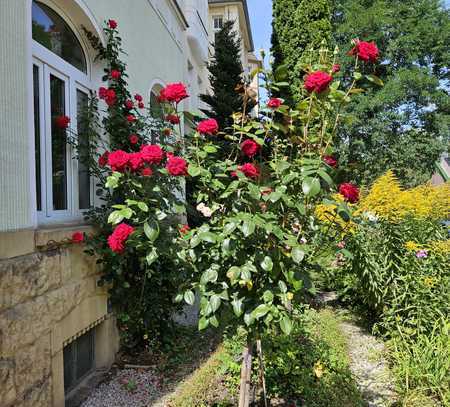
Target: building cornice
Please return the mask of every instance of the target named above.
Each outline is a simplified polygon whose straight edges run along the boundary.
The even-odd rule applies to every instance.
[[[254,50],[254,45],[251,27],[250,19],[248,9],[247,0],[208,0],[208,4],[213,5],[218,5],[237,4],[241,4],[243,8],[246,22],[246,26],[248,34],[250,46],[249,52],[253,52]]]

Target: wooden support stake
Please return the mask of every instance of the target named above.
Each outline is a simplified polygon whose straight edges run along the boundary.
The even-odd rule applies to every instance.
[[[250,401],[250,389],[251,381],[252,359],[252,344],[249,343],[244,349],[242,354],[241,377],[240,382],[240,386],[239,407],[249,407]]]

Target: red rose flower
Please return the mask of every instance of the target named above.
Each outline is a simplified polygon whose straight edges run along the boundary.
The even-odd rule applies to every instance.
[[[126,118],[129,123],[134,123],[132,122],[136,121],[136,117],[134,115],[130,114],[126,116]]]
[[[122,223],[117,226],[113,232],[108,238],[108,244],[112,251],[118,253],[122,253],[125,248],[124,244],[128,238],[134,231],[133,227],[125,223]]]
[[[78,231],[72,234],[72,243],[82,243],[84,240],[84,234],[82,232]]]
[[[282,102],[282,100],[278,98],[272,98],[267,102],[267,106],[272,109],[276,109],[281,106]]]
[[[121,77],[121,72],[117,70],[111,70],[110,75],[112,79],[117,80]]]
[[[135,94],[134,97],[134,98],[137,102],[141,102],[143,101],[143,97],[139,94]]]
[[[356,55],[360,59],[366,62],[370,62],[375,63],[379,57],[379,51],[376,44],[374,42],[370,42],[361,41],[357,40],[355,46],[349,53],[349,55]]]
[[[339,186],[339,193],[343,196],[345,200],[351,203],[356,203],[359,199],[359,189],[354,184],[348,183],[344,183]]]
[[[100,87],[99,90],[99,98],[104,100],[107,95],[107,89],[104,87]]]
[[[258,167],[253,164],[249,163],[246,163],[241,166],[238,166],[238,170],[242,172],[247,178],[254,178],[252,179],[259,177],[260,173]]]
[[[147,177],[152,175],[153,173],[152,169],[148,167],[141,169],[141,175]]]
[[[321,71],[317,71],[307,75],[305,81],[304,86],[307,91],[311,93],[312,92],[320,93],[326,90],[333,79],[332,76],[325,72]]]
[[[178,103],[189,96],[186,89],[185,85],[182,83],[170,83],[172,84],[168,84],[160,93],[160,97],[164,97],[165,101]]]
[[[189,232],[190,228],[189,225],[185,224],[183,225],[179,228],[180,235],[184,235]]]
[[[242,142],[240,147],[245,156],[252,158],[259,152],[260,148],[260,147],[254,140],[248,139],[243,142]]]
[[[332,73],[336,73],[340,71],[341,68],[339,64],[334,64],[332,67]]]
[[[143,160],[142,156],[140,152],[135,152],[133,153],[129,153],[128,156],[128,164],[130,168],[132,171],[136,171],[140,169],[141,168],[143,164]]]
[[[131,109],[135,106],[134,105],[132,100],[126,100],[125,102],[125,106],[127,109]]]
[[[143,160],[148,163],[153,164],[160,164],[163,158],[163,151],[159,145],[144,145],[141,149],[141,155]]]
[[[55,122],[56,126],[61,129],[66,129],[68,126],[70,122],[70,118],[67,116],[64,115],[56,117]]]
[[[113,29],[117,28],[117,22],[115,20],[111,19],[109,20],[108,21],[108,26],[112,29]]]
[[[115,91],[113,90],[115,89],[108,89],[106,92],[105,101],[109,107],[115,104],[117,100],[117,96]]]
[[[166,164],[166,168],[171,176],[182,176],[187,175],[187,163],[183,158],[175,156],[170,156]]]
[[[180,117],[174,114],[170,114],[166,116],[166,121],[174,125],[179,124],[180,122]]]
[[[157,99],[159,103],[167,102],[167,99],[165,95],[165,88],[161,89]]]
[[[106,151],[99,157],[98,162],[99,166],[103,168],[104,167],[108,164],[108,159],[109,153],[110,152]]]
[[[145,106],[143,102],[138,102],[138,108],[143,109]]]
[[[323,161],[328,165],[334,168],[337,167],[338,162],[335,157],[328,155],[323,157]]]
[[[218,123],[215,119],[208,119],[201,121],[197,126],[197,131],[202,134],[207,135],[212,135],[218,132],[219,128]]]
[[[110,152],[108,156],[108,165],[110,166],[113,171],[117,171],[121,172],[124,171],[128,163],[129,155],[128,153],[122,150],[115,150],[117,151]]]
[[[134,145],[138,143],[139,142],[139,138],[136,134],[132,134],[129,136],[129,140],[130,144]]]

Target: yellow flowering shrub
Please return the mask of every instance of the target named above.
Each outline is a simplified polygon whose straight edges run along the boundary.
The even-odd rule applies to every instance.
[[[327,224],[331,224],[340,230],[343,234],[354,231],[356,225],[351,221],[346,221],[339,216],[336,212],[337,207],[339,203],[345,202],[343,198],[340,194],[335,194],[331,197],[337,204],[321,204],[316,206],[315,210],[315,214],[318,220],[322,222]],[[356,205],[347,204],[349,208],[353,207]]]
[[[446,183],[438,186],[433,186],[429,184],[422,185],[411,189],[403,190],[391,169],[385,174],[377,179],[371,188],[368,194],[362,198],[358,206],[358,209],[355,215],[367,212],[373,213],[378,216],[393,222],[399,221],[407,216],[411,216],[418,219],[433,219],[438,220],[447,218],[450,212],[450,183]]]

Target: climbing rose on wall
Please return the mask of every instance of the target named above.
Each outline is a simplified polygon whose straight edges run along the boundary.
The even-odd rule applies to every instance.
[[[332,76],[325,72],[321,71],[317,71],[307,75],[305,81],[304,86],[307,91],[311,93],[312,92],[320,93],[326,90],[332,80]]]
[[[197,126],[197,131],[202,134],[206,134],[211,135],[217,133],[218,129],[219,129],[218,122],[214,119],[208,119],[201,121]]]
[[[141,175],[147,177],[152,175],[153,173],[152,169],[147,167],[145,168],[143,168],[141,172]]]
[[[282,100],[278,98],[272,98],[267,102],[267,106],[272,109],[276,109],[281,106],[282,102]]]
[[[338,162],[335,157],[328,155],[327,155],[323,157],[323,161],[328,165],[333,168],[337,167]]]
[[[108,22],[108,26],[112,29],[113,29],[117,28],[117,24],[118,25],[116,21],[112,19],[109,19]]]
[[[84,240],[84,234],[82,232],[78,231],[72,234],[72,242],[75,243],[82,243]]]
[[[143,101],[143,97],[139,94],[135,94],[134,97],[135,100],[139,102],[142,102]]]
[[[56,126],[61,129],[66,129],[68,126],[70,122],[70,118],[67,116],[64,115],[56,117],[55,122]]]
[[[124,244],[127,239],[132,232],[133,234],[134,228],[126,223],[122,223],[117,226],[113,232],[108,238],[108,244],[112,251],[118,253],[122,252],[125,248]]]
[[[136,171],[140,169],[142,167],[143,163],[143,161],[142,156],[140,152],[136,152],[134,153],[129,153],[128,158],[128,162],[129,166],[132,171]]]
[[[241,143],[241,149],[242,151],[246,156],[251,158],[255,156],[258,152],[260,149],[260,147],[254,140],[248,139]]]
[[[139,141],[139,137],[135,134],[131,134],[129,137],[130,144],[134,145],[138,143]]]
[[[375,63],[379,56],[379,51],[376,44],[374,42],[370,42],[361,41],[357,40],[355,46],[349,53],[349,55],[356,55],[360,59],[366,62],[370,62]]]
[[[111,78],[115,80],[118,80],[121,76],[121,72],[117,70],[112,70],[110,74]]]
[[[174,125],[179,124],[180,122],[180,117],[174,114],[170,114],[166,116],[166,121]]]
[[[175,176],[182,176],[187,175],[187,164],[185,160],[183,158],[175,156],[170,156],[167,162],[166,167],[170,175]]]
[[[339,192],[344,198],[346,200],[351,203],[356,203],[359,199],[359,189],[354,185],[350,183],[342,183],[339,188]]]
[[[136,121],[136,117],[134,115],[130,114],[126,116],[127,121],[130,123],[132,123]]]
[[[98,162],[99,166],[103,168],[104,167],[108,164],[108,159],[109,153],[110,152],[106,151],[99,157]]]
[[[125,107],[130,110],[131,109],[135,106],[134,105],[132,101],[130,100],[126,100],[125,103]]]
[[[121,172],[125,170],[126,166],[128,163],[129,158],[129,154],[126,152],[122,150],[117,150],[110,153],[109,152],[108,159],[108,164],[111,168],[113,171],[117,171]]]
[[[240,166],[238,166],[238,170],[243,173],[246,177],[251,178],[256,178],[260,175],[258,167],[251,163],[247,163]],[[233,172],[232,175],[236,176],[236,172]]]
[[[332,67],[332,73],[338,73],[340,71],[341,67],[339,64],[334,64]]]
[[[143,161],[144,161],[151,164],[160,164],[163,158],[163,152],[160,146],[158,145],[144,145],[141,149],[141,153]]]
[[[185,85],[182,83],[171,83],[161,90],[160,95],[160,99],[163,101],[173,102],[178,103],[189,96],[187,93]]]

